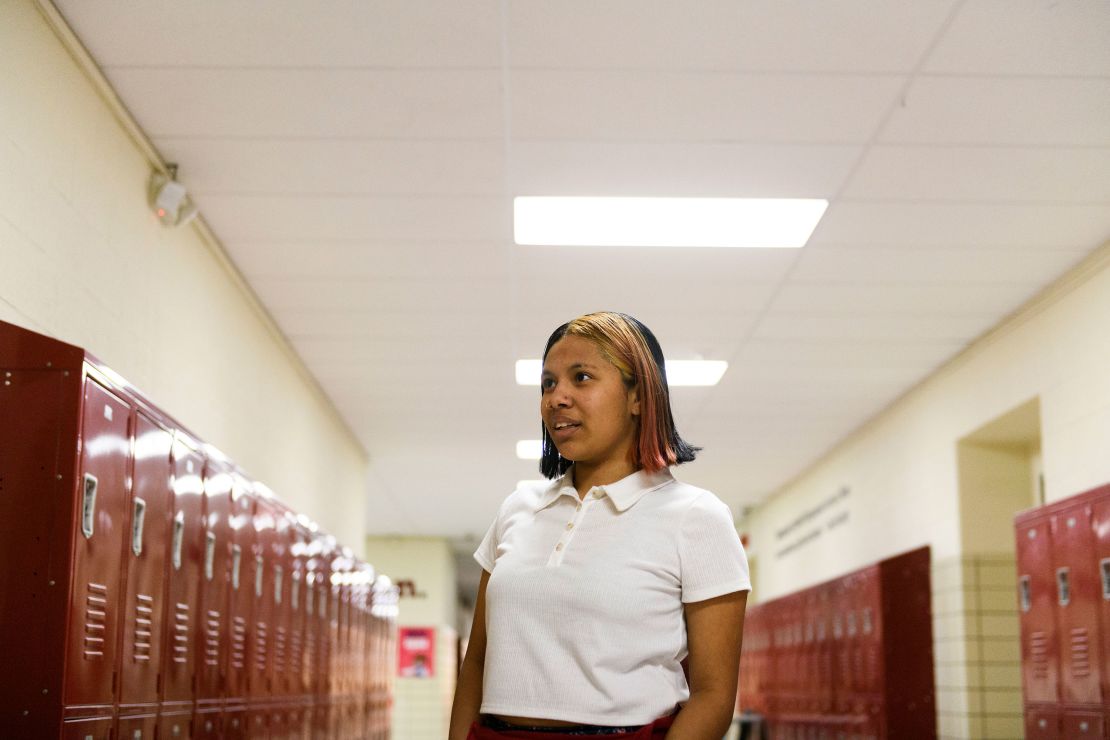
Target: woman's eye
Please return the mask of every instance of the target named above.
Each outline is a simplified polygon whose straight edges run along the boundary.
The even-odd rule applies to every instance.
[[[577,373],[576,372],[575,377],[576,381],[581,381],[587,379],[591,377],[587,372],[581,371]]]
[[[544,390],[548,390],[554,387],[554,383],[553,379],[549,378],[542,378],[541,381],[541,388]]]

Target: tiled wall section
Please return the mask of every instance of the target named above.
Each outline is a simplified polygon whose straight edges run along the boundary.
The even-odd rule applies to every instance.
[[[934,562],[932,576],[936,692],[939,736],[946,739],[987,740],[1023,737],[1019,631],[1016,604],[1016,566],[1014,556],[1007,554],[965,556]]]
[[[451,704],[456,682],[457,670],[456,648],[458,635],[451,627],[439,627],[436,637],[435,676],[431,678],[397,678],[395,682],[395,696],[393,730],[392,740],[422,740],[447,737]]]

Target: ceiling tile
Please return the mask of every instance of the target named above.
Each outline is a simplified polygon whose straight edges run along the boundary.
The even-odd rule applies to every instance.
[[[119,65],[172,66],[275,66],[279,67],[364,66],[402,67],[499,66],[501,59],[500,3],[496,0],[375,2],[351,2],[347,0],[313,0],[310,6],[298,0],[191,0],[187,4],[165,0],[99,0],[93,4],[78,0],[58,0],[57,6],[102,67]]]
[[[505,253],[511,247],[492,240],[458,241],[416,241],[403,239],[378,241],[342,240],[322,240],[306,237],[301,240],[237,240],[227,245],[229,253],[239,268],[251,281],[262,278],[305,279],[334,279],[338,280],[391,278],[428,280],[438,278],[455,280],[474,277],[495,278],[508,278],[510,272]]]
[[[1110,203],[1110,148],[1037,148],[914,146],[875,146],[870,148],[847,188],[841,194],[845,200],[889,200],[1002,202]]]
[[[178,139],[162,137],[153,142],[167,161],[184,163],[177,176],[194,194],[288,195],[361,194],[404,195],[499,195],[505,192],[504,145],[496,141],[280,139]]]
[[[857,314],[796,313],[773,311],[761,319],[753,335],[756,339],[877,341],[884,340],[904,340],[910,337],[926,341],[933,340],[969,342],[994,325],[998,318],[994,313],[929,315],[918,313],[903,314],[866,312]]]
[[[1110,220],[1105,206],[1080,205],[944,203],[900,202],[892,203],[853,202],[836,202],[831,205],[811,238],[810,246],[831,244],[915,247],[1010,246],[1073,249],[1093,249],[1110,236]]]
[[[863,150],[862,146],[818,145],[763,145],[709,142],[671,142],[522,141],[512,144],[509,179],[514,195],[595,195],[695,197],[776,197],[827,198],[837,192]]]
[[[517,70],[512,73],[511,127],[513,139],[582,139],[781,142],[862,143],[869,139],[899,90],[903,79],[898,76],[755,75],[666,71],[621,71],[607,70]]]
[[[919,76],[912,84],[901,106],[897,107],[877,140],[884,143],[906,143],[1057,146],[1061,147],[1110,146],[1110,79],[1057,79]]]
[[[854,314],[869,312],[878,315],[885,313],[926,315],[980,313],[992,313],[1001,318],[1036,294],[1042,286],[1041,282],[1022,283],[908,284],[887,283],[883,284],[854,283],[834,284],[793,281],[783,287],[774,301],[773,311]]]
[[[1027,75],[1090,75],[1106,77],[1110,68],[1110,4],[1102,0],[1071,0],[1067,2],[1046,2],[1039,0],[968,0],[961,4],[958,14],[930,55],[925,71],[956,74]]]
[[[147,134],[153,137],[213,136],[217,137],[410,138],[497,138],[503,134],[500,72],[479,70],[376,70],[328,69],[290,70],[259,69],[109,68],[104,72]]]
[[[913,68],[946,17],[952,2],[917,2],[906,0],[878,4],[857,0],[832,4],[805,0],[788,0],[771,3],[712,0],[691,4],[654,0],[620,0],[601,3],[579,0],[544,3],[517,0],[509,4],[509,56],[514,66],[553,68],[618,68],[852,72],[908,72]]]

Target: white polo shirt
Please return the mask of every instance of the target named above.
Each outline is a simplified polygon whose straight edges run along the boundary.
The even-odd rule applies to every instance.
[[[678,482],[667,469],[651,474],[639,471],[611,485],[596,487],[580,502],[572,481],[572,470],[552,483],[520,487],[505,500],[474,557],[490,575],[485,598],[487,642],[481,712],[605,725],[648,724],[690,697],[680,662],[688,654],[683,605],[750,588],[747,560],[727,506],[709,491]]]

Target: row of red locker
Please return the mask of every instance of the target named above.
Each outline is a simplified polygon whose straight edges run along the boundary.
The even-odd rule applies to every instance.
[[[853,737],[868,738],[935,737],[929,549],[923,548],[888,559],[834,580],[749,608],[746,619],[744,646],[740,667],[738,709],[762,715],[776,737]]]
[[[204,714],[226,731],[242,710],[261,709],[262,727],[286,725],[285,707],[300,707],[322,723],[312,705],[373,707],[372,724],[379,725],[391,691],[390,668],[395,641],[396,591],[389,582],[305,518],[293,512],[214,449],[204,444],[84,351],[0,321],[0,577],[4,578],[0,616],[0,663],[10,668],[0,676],[0,737],[58,737],[79,727],[115,725],[129,730],[128,738],[144,737],[152,718]]]
[[[1110,738],[1110,484],[1052,504],[1024,512],[1015,517],[1023,685],[1028,738]]]

